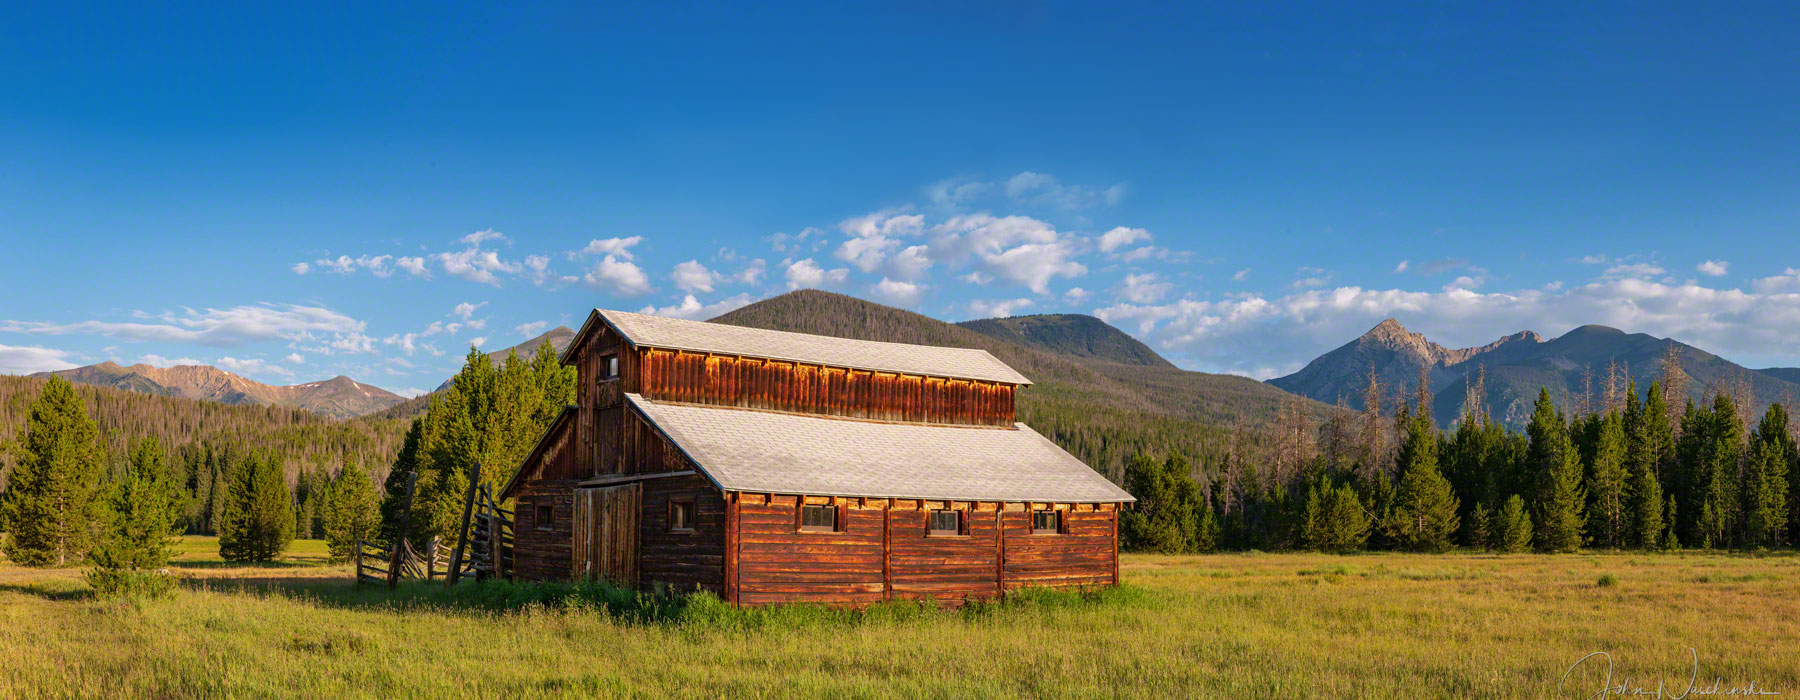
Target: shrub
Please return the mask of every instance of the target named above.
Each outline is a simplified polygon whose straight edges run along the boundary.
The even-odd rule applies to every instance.
[[[177,582],[176,577],[166,571],[101,568],[95,567],[85,573],[86,580],[98,596],[104,598],[148,599],[165,598],[172,594]]]
[[[1597,580],[1597,586],[1601,588],[1610,588],[1618,586],[1618,579],[1612,574],[1608,573],[1600,576]]]

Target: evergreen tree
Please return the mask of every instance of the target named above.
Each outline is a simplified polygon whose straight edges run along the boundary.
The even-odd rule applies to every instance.
[[[370,539],[379,534],[380,514],[373,484],[366,472],[352,461],[345,466],[324,491],[323,508],[324,533],[331,559],[335,561],[345,561],[355,554],[358,541]]]
[[[1751,455],[1745,487],[1747,498],[1745,517],[1746,544],[1758,546],[1776,546],[1782,544],[1786,534],[1788,509],[1787,500],[1787,461],[1778,444],[1770,442],[1756,443],[1756,452]]]
[[[1661,486],[1649,464],[1639,463],[1633,479],[1633,511],[1631,544],[1649,550],[1659,549],[1662,545],[1661,540],[1666,529],[1664,517],[1664,498]]]
[[[1165,553],[1180,553],[1197,551],[1197,540],[1202,502],[1198,485],[1191,476],[1188,461],[1176,455],[1162,461],[1140,454],[1127,465],[1125,489],[1139,500],[1121,519],[1121,546],[1132,551],[1147,551]]]
[[[1194,540],[1194,551],[1204,553],[1211,552],[1218,546],[1221,528],[1217,517],[1213,508],[1203,500],[1200,509],[1199,518]]]
[[[233,471],[224,514],[219,529],[220,556],[228,561],[271,561],[283,551],[294,537],[295,520],[292,509],[292,497],[279,464],[271,457],[252,456],[243,460]]]
[[[6,491],[0,495],[0,528],[8,532],[3,551],[12,562],[28,566],[61,566],[79,561],[88,552],[100,513],[99,490],[105,466],[97,429],[70,382],[54,375],[30,408],[24,439],[20,445]]]
[[[1677,532],[1677,504],[1673,495],[1669,495],[1664,513],[1664,529],[1661,540],[1661,544],[1664,549],[1672,551],[1680,549],[1681,545]]]
[[[1334,485],[1327,477],[1322,477],[1309,498],[1309,508],[1316,510],[1316,518],[1308,533],[1306,544],[1312,549],[1330,552],[1347,552],[1360,550],[1365,546],[1371,529],[1367,512],[1353,489],[1345,485]]]
[[[1495,526],[1494,550],[1511,553],[1523,552],[1530,549],[1534,536],[1532,523],[1521,498],[1515,494],[1509,497],[1494,518]]]
[[[1539,492],[1537,505],[1538,517],[1534,518],[1534,534],[1538,550],[1546,552],[1571,552],[1578,549],[1582,541],[1582,533],[1584,493],[1581,484],[1583,471],[1577,450],[1567,444],[1568,438],[1565,432],[1561,437],[1565,443],[1562,449],[1555,451],[1561,454],[1561,462],[1544,475],[1544,482]]]
[[[1399,458],[1401,478],[1396,490],[1394,506],[1386,522],[1390,534],[1400,546],[1417,551],[1443,551],[1451,546],[1451,537],[1459,526],[1457,500],[1448,481],[1439,472],[1436,456],[1438,441],[1430,419],[1424,415],[1408,419]]]
[[[143,440],[132,450],[126,472],[111,488],[105,527],[100,540],[91,555],[92,562],[102,569],[117,571],[157,570],[168,562],[177,521],[174,478],[165,465],[165,457],[157,438],[151,437]]]
[[[1627,495],[1628,473],[1625,462],[1627,449],[1623,421],[1619,414],[1611,413],[1599,419],[1599,431],[1595,441],[1593,468],[1588,481],[1588,533],[1595,545],[1608,548],[1620,548],[1626,543],[1631,512]]]

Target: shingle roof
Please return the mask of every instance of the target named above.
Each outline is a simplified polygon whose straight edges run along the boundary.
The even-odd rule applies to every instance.
[[[724,490],[768,493],[976,501],[1095,502],[1127,502],[1136,500],[1088,466],[1021,423],[1014,429],[885,423],[739,409],[654,402],[632,393],[626,399]]]
[[[678,319],[618,311],[598,309],[594,312],[637,346],[719,353],[819,364],[829,366],[1028,385],[1032,382],[984,350],[859,340]]]

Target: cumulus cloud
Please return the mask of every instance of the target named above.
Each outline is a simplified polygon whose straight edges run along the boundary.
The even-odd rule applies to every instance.
[[[845,281],[848,276],[848,268],[838,268],[830,270],[822,269],[811,257],[790,263],[786,268],[785,275],[789,289],[816,288],[824,288],[837,285]]]
[[[695,292],[708,293],[712,292],[719,276],[697,260],[689,260],[675,266],[670,278],[675,284],[677,288],[687,292]]]
[[[589,244],[575,254],[583,256],[614,256],[626,260],[635,259],[630,249],[639,244],[644,240],[642,236],[633,236],[591,240]]]
[[[0,374],[16,374],[20,375],[68,369],[78,366],[70,360],[71,355],[66,351],[38,346],[18,346],[0,345]]]
[[[166,368],[185,365],[189,366],[205,364],[200,360],[190,357],[170,358],[154,353],[149,353],[138,358],[136,362],[142,364],[147,364],[152,366]]]
[[[1661,266],[1651,263],[1623,263],[1606,268],[1602,277],[1611,279],[1634,278],[1649,278],[1665,274],[1666,270]]]
[[[653,305],[640,309],[638,313],[694,320],[704,320],[714,318],[749,304],[753,301],[749,295],[741,293],[711,304],[704,304],[691,294],[686,295],[680,303],[671,306],[657,307]]]
[[[965,178],[940,181],[926,187],[925,192],[927,199],[939,207],[955,207],[969,201],[989,196],[996,188],[995,183],[972,180]]]
[[[1064,297],[1071,301],[1079,302],[1084,300],[1091,296],[1089,292],[1081,287],[1072,287],[1064,293]]]
[[[547,321],[534,321],[521,324],[517,326],[513,329],[523,337],[530,338],[540,334],[550,325]]]
[[[551,287],[576,281],[576,277],[559,274],[550,269],[550,257],[543,255],[529,255],[524,258],[524,276],[535,285],[541,287]]]
[[[587,286],[597,290],[610,292],[624,297],[639,296],[653,291],[647,274],[637,265],[618,256],[608,254],[594,266],[582,279]]]
[[[524,268],[518,263],[504,260],[494,251],[472,247],[460,251],[440,253],[433,255],[446,273],[458,278],[479,283],[499,286],[499,274],[520,274]]]
[[[410,387],[401,389],[392,390],[392,393],[409,399],[418,397],[430,393],[430,390],[414,387]]]
[[[479,246],[486,242],[491,241],[508,242],[507,237],[500,233],[489,229],[466,234],[459,240],[464,244],[470,246]]]
[[[814,227],[806,227],[796,234],[776,233],[769,237],[768,241],[775,250],[785,255],[797,255],[817,251],[826,245],[828,235],[824,230]]]
[[[1411,266],[1410,260],[1401,260],[1396,266],[1393,271],[1395,273],[1405,273]]]
[[[923,297],[924,285],[891,279],[884,277],[876,284],[870,287],[870,292],[879,299],[887,303],[900,306],[913,306]]]
[[[292,364],[305,364],[305,357],[298,353],[291,353],[283,358],[283,361]]]
[[[956,264],[979,264],[987,272],[998,278],[1023,285],[1040,294],[1048,293],[1048,282],[1055,277],[1073,278],[1086,274],[1087,267],[1073,260],[1078,251],[1077,243],[1045,222],[1026,216],[997,217],[987,214],[954,216],[929,230],[929,249],[934,259]]]
[[[395,259],[395,265],[401,269],[416,277],[429,278],[430,274],[425,258],[421,257],[399,257]]]
[[[977,317],[1011,317],[1019,310],[1033,305],[1032,300],[1025,298],[1014,298],[1016,299],[993,300],[973,300],[968,303],[967,307],[970,313]]]
[[[191,309],[155,314],[139,311],[132,314],[140,322],[121,322],[92,320],[67,323],[9,320],[0,322],[0,331],[47,335],[92,334],[139,342],[186,342],[217,346],[234,345],[252,341],[286,340],[292,341],[311,340],[322,333],[334,337],[361,332],[365,326],[363,322],[324,307],[266,303],[200,311]]]
[[[241,359],[228,356],[218,358],[213,362],[217,367],[239,374],[260,374],[287,377],[294,376],[292,371],[279,365],[270,363],[260,358],[247,358]]]
[[[391,276],[393,269],[389,264],[395,259],[389,255],[381,255],[373,256],[365,255],[353,258],[346,255],[341,255],[336,258],[323,258],[308,262],[301,262],[291,265],[289,269],[299,275],[305,275],[315,270],[343,275],[348,275],[360,269],[367,270],[377,277],[384,278]]]
[[[1243,268],[1234,273],[1231,278],[1234,281],[1242,281],[1246,279],[1252,271],[1251,268]]]
[[[310,264],[306,262],[300,262],[290,266],[290,269],[298,275],[306,275],[310,270]]]
[[[1139,274],[1127,274],[1117,292],[1119,298],[1132,303],[1141,304],[1155,303],[1165,297],[1172,287],[1172,283],[1161,281],[1157,273],[1143,273]]]
[[[1800,292],[1800,269],[1792,268],[1786,268],[1783,274],[1761,278],[1752,283],[1752,289],[1759,293],[1770,294],[1789,292]]]
[[[865,273],[874,272],[886,259],[889,254],[900,246],[902,238],[917,236],[923,230],[925,218],[921,215],[883,211],[846,219],[838,227],[848,236],[834,253],[835,257],[848,263]]]
[[[1112,229],[1104,233],[1099,237],[1098,246],[1103,253],[1112,253],[1122,247],[1134,243],[1151,240],[1152,236],[1147,230],[1140,228],[1130,228],[1121,226]]]
[[[475,348],[479,348],[487,344],[488,338],[481,336],[470,338],[470,345]]]
[[[452,314],[465,320],[469,320],[478,309],[487,305],[488,302],[478,302],[480,303],[463,302],[456,305],[452,310]]]
[[[1459,287],[1433,292],[1347,287],[1305,290],[1276,298],[1252,295],[1218,301],[1182,300],[1166,304],[1119,304],[1095,311],[1101,319],[1130,329],[1163,350],[1195,360],[1202,369],[1263,376],[1272,371],[1283,373],[1361,334],[1384,318],[1392,317],[1446,345],[1456,347],[1484,344],[1507,333],[1530,329],[1553,335],[1593,322],[1679,340],[1730,356],[1762,358],[1800,354],[1800,338],[1784,331],[1800,324],[1800,294],[1756,293],[1625,277],[1602,279],[1565,290],[1551,288],[1485,293]]]
[[[1717,277],[1728,274],[1729,262],[1723,261],[1708,260],[1697,265],[1696,269],[1701,273],[1705,275]]]

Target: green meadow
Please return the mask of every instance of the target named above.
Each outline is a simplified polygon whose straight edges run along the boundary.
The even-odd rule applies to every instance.
[[[1791,554],[1351,555],[1288,554],[1126,555],[1123,589],[1096,596],[1043,595],[949,612],[894,605],[860,614],[801,608],[743,613],[697,603],[664,617],[622,614],[603,604],[550,596],[533,586],[407,584],[397,590],[353,585],[348,567],[326,563],[322,542],[302,540],[271,565],[239,566],[220,561],[212,538],[186,537],[170,567],[184,580],[172,598],[136,602],[95,598],[77,569],[28,569],[0,562],[0,698],[581,698],[604,697],[855,698],[1188,697],[1589,698],[1601,689],[1606,656],[1569,668],[1594,651],[1610,654],[1613,685],[1678,696],[1695,676],[1696,696],[1711,686],[1800,694],[1800,557]]]

